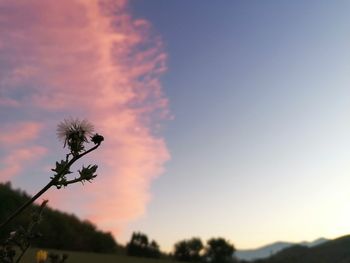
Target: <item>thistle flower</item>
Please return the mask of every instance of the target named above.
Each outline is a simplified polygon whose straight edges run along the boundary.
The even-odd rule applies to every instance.
[[[59,139],[65,141],[72,136],[73,133],[80,133],[80,136],[83,136],[85,141],[87,141],[87,137],[92,135],[94,130],[94,129],[93,125],[86,120],[87,119],[82,120],[70,118],[69,119],[65,119],[61,122],[58,124],[57,131],[57,135]]]
[[[42,250],[38,250],[40,251],[37,251],[36,256],[36,261],[37,263],[41,263],[46,262],[48,255],[47,251]]]
[[[83,143],[88,142],[88,138],[93,134],[94,126],[86,120],[81,120],[77,119],[69,118],[59,123],[57,129],[57,135],[60,140],[64,141],[64,147],[68,145],[69,148],[74,156],[78,155],[82,151],[85,149]]]

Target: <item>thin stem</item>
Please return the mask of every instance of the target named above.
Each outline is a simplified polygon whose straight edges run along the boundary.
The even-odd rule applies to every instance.
[[[85,155],[98,148],[101,144],[102,143],[98,143],[98,144],[88,150],[77,156],[72,158],[72,160],[68,163],[69,167],[77,160],[84,156]]]
[[[78,177],[80,178],[77,178],[67,181],[63,184],[60,184],[65,186],[79,182],[82,182],[83,184],[83,180],[85,180],[91,183],[90,178],[89,180],[85,179],[82,178],[82,177]],[[91,180],[93,179],[92,177]]]
[[[17,216],[36,200],[52,186],[65,174],[60,173],[56,174],[54,178],[44,187],[36,194],[29,200],[20,207],[5,221],[0,225],[0,230],[3,228]],[[67,169],[63,169],[66,171],[70,168],[72,164],[85,155],[92,151],[96,149],[100,146],[100,142],[98,144],[86,151],[81,154],[74,157],[69,161],[67,165]]]
[[[4,228],[4,227],[10,222],[23,211],[36,200],[51,187],[54,183],[54,178],[44,187],[36,194],[29,200],[26,202],[15,211],[11,216],[7,218],[7,220],[3,222],[0,226],[0,229]]]
[[[19,257],[17,258],[16,263],[20,262],[21,259],[29,247],[29,243],[22,251]]]

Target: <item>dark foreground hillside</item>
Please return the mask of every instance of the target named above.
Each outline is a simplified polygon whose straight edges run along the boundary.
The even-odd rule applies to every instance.
[[[39,232],[42,236],[34,241],[32,245],[43,248],[52,248],[66,250],[73,250],[108,253],[115,252],[120,249],[111,234],[99,230],[90,222],[79,220],[76,216],[57,211],[49,208],[44,208],[42,220],[38,228]],[[30,198],[31,197],[24,192],[19,190],[13,190],[10,183],[3,184],[0,184],[0,222],[3,222],[9,215]],[[0,234],[0,239],[4,240],[11,231],[15,231],[20,226],[26,227],[28,224],[31,217],[31,213],[39,207],[35,205],[28,209],[11,224],[4,229]]]
[[[97,253],[85,252],[60,251],[55,250],[49,250],[59,254],[63,254],[63,253],[68,255],[67,263],[180,263],[180,262],[167,259],[155,259],[135,257],[128,256],[124,255],[110,254]],[[22,261],[26,263],[29,262],[34,262],[35,254],[38,250],[36,249],[30,249],[25,255]]]
[[[286,249],[276,254],[268,259],[253,261],[256,263],[350,263],[350,235],[348,235],[329,241],[317,246],[310,248],[302,246],[294,246]]]

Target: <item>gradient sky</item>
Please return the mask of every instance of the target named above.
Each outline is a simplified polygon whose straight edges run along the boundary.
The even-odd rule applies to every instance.
[[[253,248],[276,240],[293,241],[312,240],[322,236],[331,238],[350,233],[350,139],[350,22],[348,1],[232,1],[186,0],[168,1],[160,0],[102,1],[34,1],[19,2],[0,0],[0,118],[3,124],[0,129],[0,178],[32,193],[47,181],[46,173],[62,151],[55,137],[55,126],[63,117],[74,116],[90,119],[107,139],[103,147],[92,159],[100,165],[99,178],[91,185],[70,187],[62,191],[50,191],[49,196],[51,205],[90,219],[103,229],[113,231],[118,241],[125,242],[134,230],[145,232],[160,243],[162,249],[169,250],[176,241],[195,236],[205,239],[222,235],[240,248]]]

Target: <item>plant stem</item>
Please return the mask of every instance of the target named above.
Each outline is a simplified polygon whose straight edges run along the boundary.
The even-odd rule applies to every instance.
[[[23,249],[19,257],[17,258],[16,263],[20,262],[21,259],[29,247],[29,245],[28,245],[24,248],[26,249]]]
[[[36,200],[51,187],[54,183],[54,179],[53,179],[44,187],[36,194],[29,200],[26,202],[15,211],[11,216],[7,218],[7,220],[3,222],[0,226],[0,230],[1,229],[7,225],[10,222],[23,211]]]
[[[44,187],[36,194],[29,200],[20,207],[5,221],[0,225],[0,230],[3,228],[17,216],[29,206],[36,200],[52,186],[56,184],[57,180],[63,176],[64,174],[59,173],[61,174],[56,174],[54,178]],[[96,149],[100,146],[100,143],[86,151],[81,154],[74,157],[69,161],[67,165],[67,169],[63,169],[68,171],[72,164],[79,159],[90,152]]]

